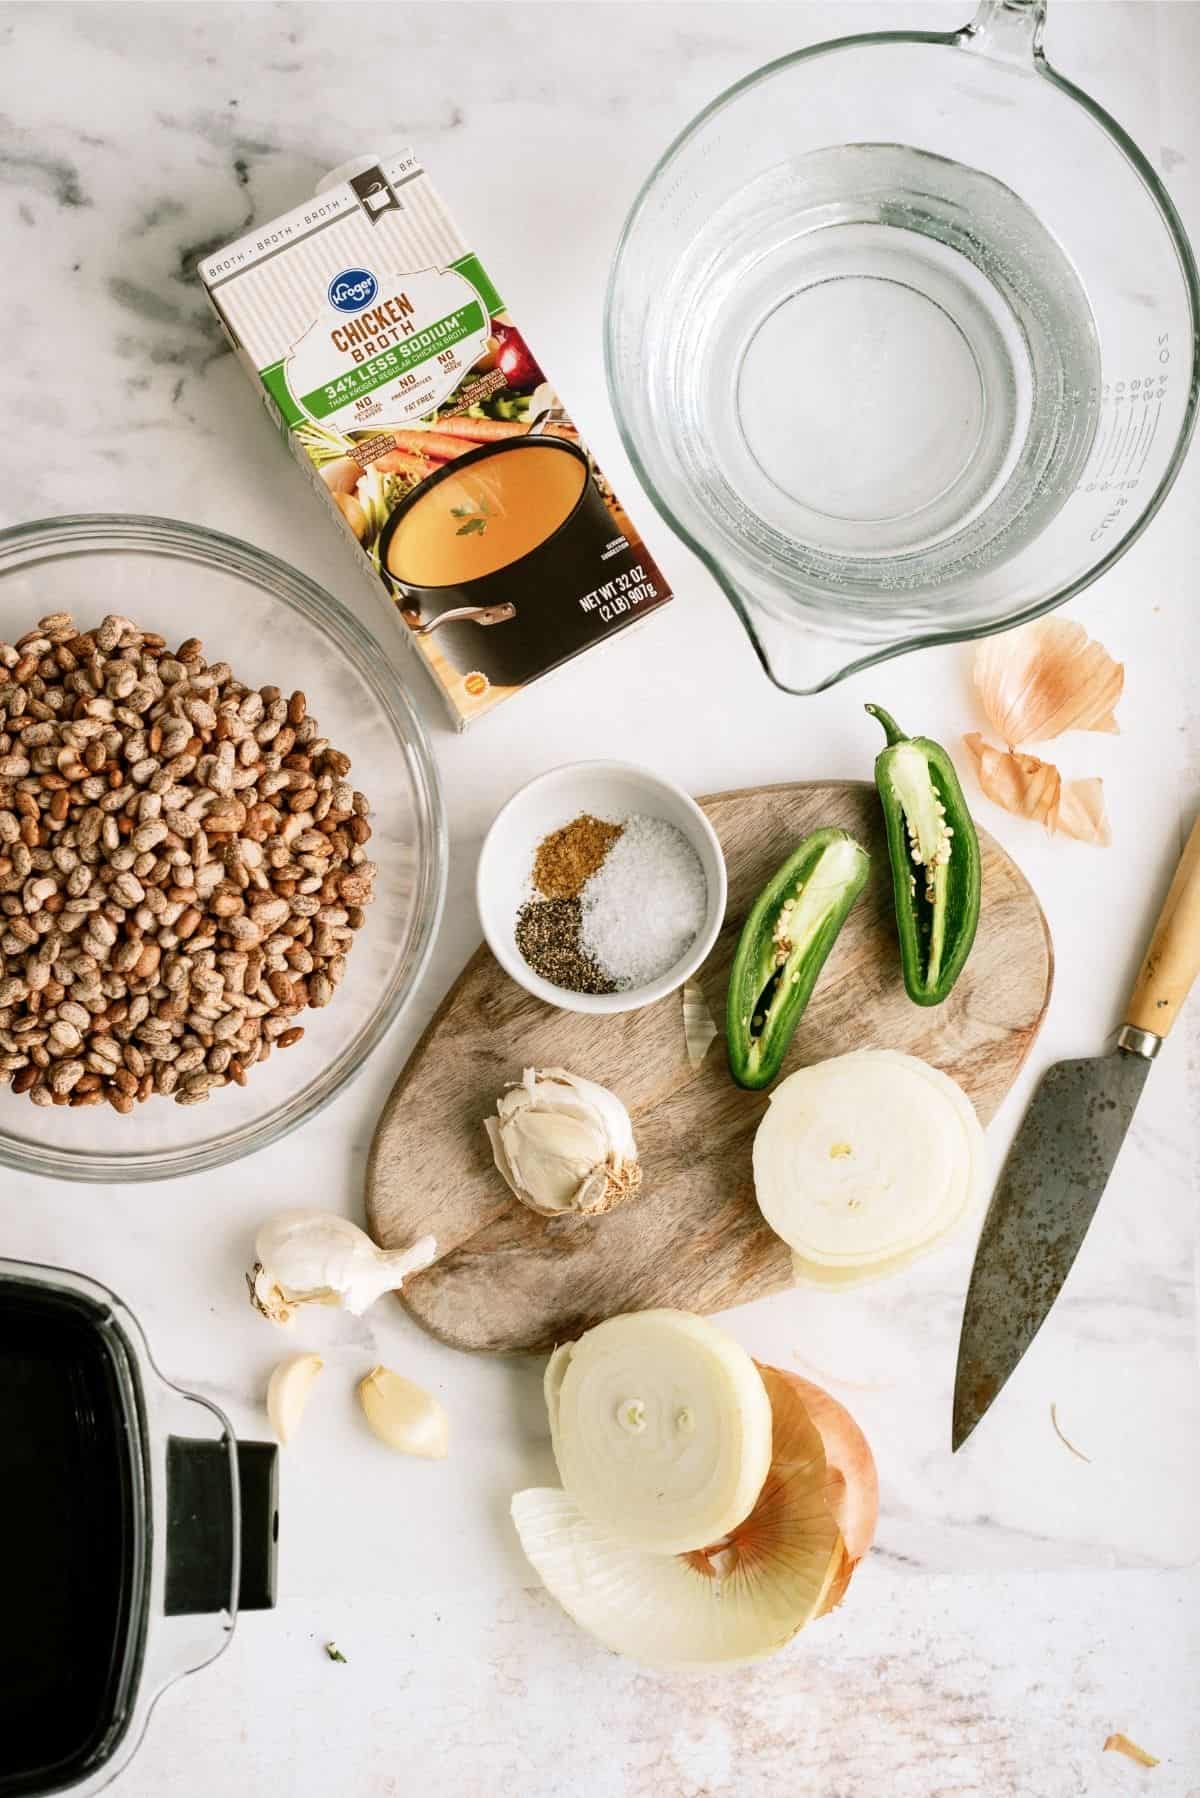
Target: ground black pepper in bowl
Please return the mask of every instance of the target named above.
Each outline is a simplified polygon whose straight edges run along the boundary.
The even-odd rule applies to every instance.
[[[571,991],[592,994],[607,994],[617,990],[616,982],[604,974],[596,961],[581,948],[582,902],[578,897],[529,901],[522,906],[516,919],[515,938],[518,949],[531,968],[544,979]]]

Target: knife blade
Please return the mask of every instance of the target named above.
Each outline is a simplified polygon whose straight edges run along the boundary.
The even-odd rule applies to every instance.
[[[1079,1250],[1120,1151],[1152,1061],[1146,1056],[1119,1047],[1110,1056],[1056,1063],[1043,1076],[1010,1151],[983,1226],[967,1296],[960,1339],[953,1413],[953,1451],[967,1439],[1023,1356],[1051,1308]]]
[[[952,1448],[956,1453],[986,1413],[1042,1326],[1071,1269],[1118,1158],[1151,1065],[1200,968],[1200,818],[1186,844],[1135,985],[1115,1050],[1106,1056],[1056,1063],[1043,1075],[1009,1153],[982,1228],[964,1308],[953,1405]]]

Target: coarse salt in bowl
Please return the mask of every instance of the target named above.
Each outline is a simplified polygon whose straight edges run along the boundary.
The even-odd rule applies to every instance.
[[[630,762],[600,760],[563,765],[533,779],[512,796],[496,817],[484,841],[477,873],[477,901],[483,930],[490,949],[503,969],[532,995],[558,1008],[584,1013],[613,1014],[640,1009],[676,991],[706,960],[723,922],[727,898],[726,866],[716,833],[701,808],[679,786]],[[637,818],[663,821],[680,832],[698,857],[706,888],[702,919],[693,941],[665,971],[644,983],[607,993],[577,993],[545,979],[528,964],[516,943],[516,924],[522,905],[537,897],[532,880],[535,853],[543,839],[584,813],[615,823]],[[645,848],[652,865],[656,850],[651,831]]]

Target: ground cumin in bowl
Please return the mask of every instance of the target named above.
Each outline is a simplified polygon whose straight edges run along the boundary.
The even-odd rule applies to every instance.
[[[530,992],[554,1005],[580,1011],[615,1012],[636,1009],[676,989],[704,960],[721,925],[725,903],[725,870],[716,836],[700,808],[675,785],[628,763],[601,762],[571,765],[537,778],[510,800],[492,825],[481,856],[476,890],[486,937],[503,968]]]

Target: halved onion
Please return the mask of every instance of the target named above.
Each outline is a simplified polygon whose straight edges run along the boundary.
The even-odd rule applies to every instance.
[[[747,1517],[765,1480],[771,1459],[771,1407],[753,1362],[744,1349],[707,1320],[681,1310],[659,1309],[611,1318],[555,1352],[546,1371],[545,1388],[554,1451],[563,1485],[583,1515],[607,1535],[634,1548],[666,1556],[721,1537]]]
[[[891,1051],[860,1051],[799,1070],[776,1087],[755,1139],[753,1157],[756,1197],[766,1221],[792,1248],[798,1277],[845,1285],[900,1268],[941,1241],[980,1195],[987,1174],[982,1132],[970,1101],[949,1077],[916,1058]]]
[[[773,1416],[774,1448],[767,1476],[751,1513],[744,1521],[689,1553],[665,1555],[635,1549],[586,1517],[568,1492],[537,1488],[515,1494],[511,1511],[525,1553],[553,1597],[581,1625],[612,1650],[653,1666],[690,1670],[757,1661],[774,1652],[841,1598],[855,1562],[830,1503],[844,1504],[860,1554],[869,1543],[868,1517],[874,1488],[862,1473],[865,1444],[850,1446],[855,1427],[832,1399],[824,1415],[837,1427],[847,1469],[853,1462],[861,1492],[852,1508],[846,1499],[852,1482],[832,1480],[820,1430],[803,1397],[806,1381],[766,1366],[755,1373]]]

